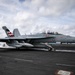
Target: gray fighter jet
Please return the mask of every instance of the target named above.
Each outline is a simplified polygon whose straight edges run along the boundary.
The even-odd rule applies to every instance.
[[[21,35],[18,30],[19,29],[14,29],[12,34],[12,32],[10,32],[10,30],[5,26],[1,27],[4,29],[7,35],[8,36],[4,38],[0,38],[1,43],[2,42],[6,42],[3,44],[3,47],[0,47],[0,48],[11,49],[9,48],[16,49],[22,49],[20,48],[29,49],[37,49],[41,50],[39,49],[44,50],[51,50],[54,48],[49,44],[51,43],[55,43],[60,42],[61,44],[64,43],[75,43],[75,37],[68,36],[61,34],[60,34],[56,32],[57,33],[50,32],[44,33],[40,33],[29,35]]]

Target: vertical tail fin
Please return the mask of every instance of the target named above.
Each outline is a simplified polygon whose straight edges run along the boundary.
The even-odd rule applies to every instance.
[[[14,29],[13,32],[14,36],[16,37],[20,36],[20,33],[18,29]]]
[[[11,32],[10,31],[6,26],[1,27],[4,29],[8,37],[14,37],[14,34]]]

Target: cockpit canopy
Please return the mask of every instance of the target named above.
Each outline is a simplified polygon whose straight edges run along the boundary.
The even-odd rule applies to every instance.
[[[62,35],[60,33],[56,32],[41,32],[44,34],[49,34],[58,35]]]

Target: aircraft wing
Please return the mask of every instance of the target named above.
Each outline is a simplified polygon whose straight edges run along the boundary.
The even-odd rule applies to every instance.
[[[12,37],[9,37],[5,38],[0,38],[0,41],[3,42],[7,42],[15,40],[26,40],[24,38],[20,38]]]
[[[22,40],[20,41],[29,40],[27,39],[32,40],[33,40],[37,39],[35,40],[40,39],[51,38],[55,38],[53,37],[25,37],[27,38],[19,37],[7,37],[5,38],[0,38],[0,42],[7,42],[15,40],[19,41]]]

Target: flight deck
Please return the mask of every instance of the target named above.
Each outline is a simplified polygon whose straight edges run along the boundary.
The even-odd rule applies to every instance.
[[[24,50],[0,50],[0,75],[59,75],[57,74],[64,75],[75,75],[75,52],[64,52],[64,50],[62,53],[62,50],[58,51],[51,52],[49,51],[50,52],[37,50],[36,51],[34,50],[26,50],[22,49]],[[74,51],[74,47],[73,50]]]

